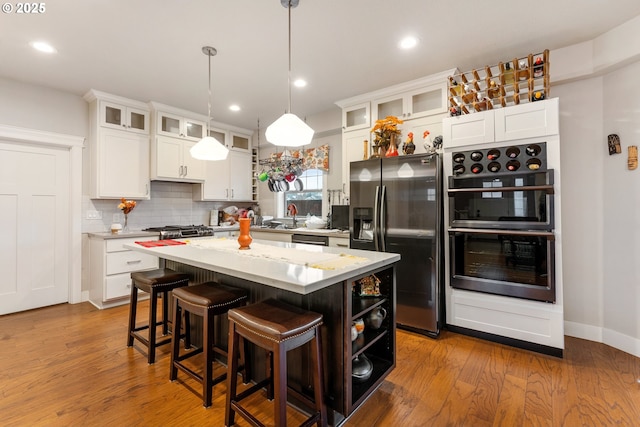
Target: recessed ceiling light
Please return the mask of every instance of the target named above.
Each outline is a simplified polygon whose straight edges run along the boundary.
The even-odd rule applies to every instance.
[[[239,106],[235,104],[234,104],[230,106],[229,105],[229,109],[232,111],[236,112],[241,110],[240,106]]]
[[[301,88],[306,86],[307,84],[308,83],[304,80],[302,79],[298,79],[294,81],[294,86]]]
[[[35,41],[30,43],[31,46],[35,49],[41,52],[48,53],[56,53],[57,51],[53,46],[45,42],[39,41]]]
[[[410,49],[416,46],[418,41],[417,38],[416,38],[412,36],[408,36],[401,40],[400,45],[401,49]]]

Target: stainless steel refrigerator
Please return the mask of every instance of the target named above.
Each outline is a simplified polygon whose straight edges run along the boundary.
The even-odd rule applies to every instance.
[[[397,326],[431,336],[437,336],[444,319],[441,312],[443,295],[442,285],[443,259],[441,240],[442,226],[442,173],[441,158],[439,154],[421,154],[360,161],[350,163],[350,248],[396,253],[402,255],[396,270],[396,316]]]

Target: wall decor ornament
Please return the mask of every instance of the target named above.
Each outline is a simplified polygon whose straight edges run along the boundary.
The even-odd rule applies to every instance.
[[[616,134],[610,134],[607,138],[609,155],[618,154],[622,153],[621,152],[620,137]]]

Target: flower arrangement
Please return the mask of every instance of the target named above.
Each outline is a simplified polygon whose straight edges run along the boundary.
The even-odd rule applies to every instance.
[[[392,135],[400,136],[401,132],[398,128],[398,125],[403,123],[403,121],[395,116],[388,116],[383,119],[376,120],[375,125],[371,130],[375,135],[374,140],[374,144],[378,146],[384,147],[386,149],[390,144]]]
[[[136,206],[136,202],[132,200],[126,200],[125,198],[121,198],[121,202],[118,206],[118,209],[121,209],[125,215],[129,214],[135,207]]]
[[[126,200],[125,198],[121,198],[121,202],[118,204],[118,208],[122,210],[124,215],[125,222],[124,223],[123,231],[128,231],[128,214],[135,208],[136,204],[136,202],[132,200]]]

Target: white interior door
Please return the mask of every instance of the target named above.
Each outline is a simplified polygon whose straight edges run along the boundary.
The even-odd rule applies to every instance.
[[[0,241],[0,269],[3,273],[3,278],[0,282],[0,315],[64,302],[68,302],[70,274],[69,238],[70,220],[70,155],[67,149],[7,143],[0,139],[0,223],[4,225],[5,234]]]

